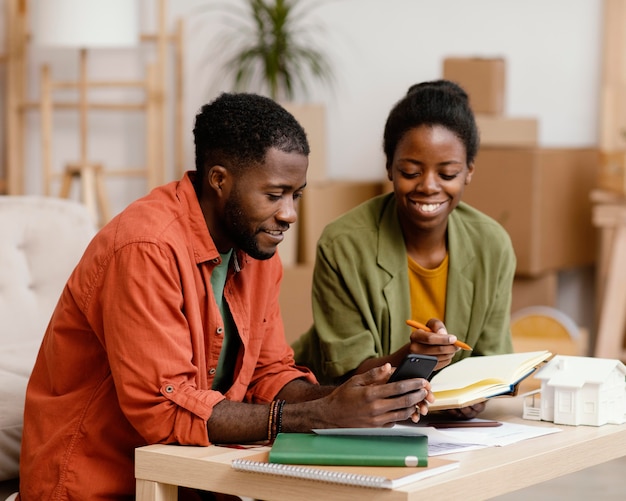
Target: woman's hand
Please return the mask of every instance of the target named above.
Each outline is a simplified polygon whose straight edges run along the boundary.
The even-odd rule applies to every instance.
[[[452,419],[465,420],[475,418],[479,414],[485,410],[486,406],[486,402],[481,402],[473,405],[457,409],[451,409],[440,412],[446,413],[448,417]]]
[[[435,368],[436,371],[450,364],[453,357],[459,348],[453,344],[457,341],[457,337],[448,333],[444,323],[438,319],[430,319],[426,325],[429,330],[419,328],[415,328],[411,333],[410,337],[409,350],[410,353],[419,353],[438,357],[438,362]]]

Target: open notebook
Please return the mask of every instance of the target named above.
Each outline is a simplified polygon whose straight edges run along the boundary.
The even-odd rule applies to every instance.
[[[540,366],[552,357],[552,353],[547,351],[529,352],[498,355],[468,357],[444,368],[431,379],[431,386],[436,401],[429,406],[430,411],[465,407],[497,396],[510,395],[515,395],[520,382],[531,375]]]

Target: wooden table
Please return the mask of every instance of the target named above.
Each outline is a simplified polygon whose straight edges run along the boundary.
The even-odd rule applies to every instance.
[[[626,424],[595,427],[581,426],[577,427],[559,426],[563,431],[502,447],[494,447],[441,456],[462,461],[458,469],[431,477],[400,488],[389,490],[347,486],[271,475],[235,471],[230,464],[232,459],[244,457],[258,453],[260,449],[240,450],[219,447],[190,447],[159,445],[147,446],[136,450],[137,501],[173,501],[177,499],[177,485],[265,500],[278,500],[309,499],[314,491],[316,499],[333,500],[351,500],[375,496],[376,500],[409,500],[448,499],[481,500],[536,484],[626,455]],[[553,424],[522,420],[522,398],[518,397],[492,400],[481,417],[540,426]]]

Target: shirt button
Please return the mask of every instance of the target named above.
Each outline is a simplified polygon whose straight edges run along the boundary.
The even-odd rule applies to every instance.
[[[216,331],[218,335],[220,335],[224,332],[224,328],[222,327],[218,327]]]
[[[209,371],[210,376],[211,375],[214,375],[216,373],[216,369],[215,368],[211,368]]]
[[[165,388],[165,392],[168,393],[173,393],[174,389],[175,388],[171,385],[167,385]]]

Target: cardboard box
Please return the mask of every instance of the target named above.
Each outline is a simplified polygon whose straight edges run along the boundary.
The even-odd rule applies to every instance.
[[[307,172],[307,183],[327,182],[327,153],[326,122],[326,110],[323,104],[303,104],[291,102],[286,102],[281,105],[295,117],[305,130],[308,140],[311,152],[309,156],[309,164]],[[300,233],[299,229],[300,225],[299,219],[285,235],[285,238],[278,247],[278,252],[284,266],[295,266],[299,261]]]
[[[598,188],[626,196],[626,151],[617,151],[613,152],[600,152],[600,163],[597,186]]]
[[[281,259],[283,266],[295,266],[298,262],[299,227],[297,221],[295,224],[291,225],[289,230],[284,235],[284,239],[278,246],[278,253]]]
[[[311,152],[309,158],[309,165],[307,173],[307,183],[323,181],[327,181],[327,144],[326,111],[324,105],[318,104],[304,104],[289,102],[280,104],[295,117],[305,130],[308,140]]]
[[[520,118],[477,114],[475,116],[480,135],[480,144],[484,147],[538,147],[538,120],[534,118]]]
[[[584,266],[595,263],[596,253],[596,234],[592,224],[590,192],[595,185],[598,168],[598,151],[592,148],[546,149],[536,148],[481,148],[476,159],[476,169],[471,184],[466,188],[463,200],[499,221],[510,234],[517,257],[517,274],[521,276],[536,276],[549,271]]]
[[[289,345],[298,338],[311,327],[313,320],[311,298],[311,293],[313,269],[313,265],[297,265],[295,266],[284,267],[283,279],[281,285],[279,300],[282,316],[285,328],[285,336]]]
[[[388,193],[393,192],[394,188],[393,187],[393,182],[388,180],[389,179],[384,179],[381,183],[381,194],[384,193]]]
[[[556,307],[558,292],[558,273],[555,271],[551,271],[536,277],[515,277],[512,289],[512,300],[511,313],[514,313],[525,308],[538,305],[543,306]]]
[[[299,263],[305,263],[314,264],[317,242],[325,226],[333,220],[359,204],[381,193],[382,186],[380,181],[329,181],[321,183],[308,183],[300,203],[299,216]]]
[[[504,115],[505,103],[505,78],[506,74],[505,60],[501,58],[488,58],[446,57],[443,62],[443,78],[457,83],[462,86],[469,96],[471,105],[474,113],[497,115]]]

